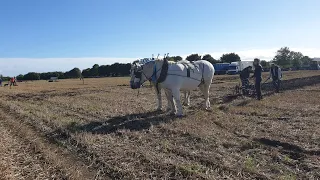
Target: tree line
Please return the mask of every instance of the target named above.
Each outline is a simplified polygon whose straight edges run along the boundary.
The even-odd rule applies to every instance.
[[[52,77],[56,77],[59,79],[67,79],[78,78],[105,77],[106,77],[129,76],[130,74],[131,63],[124,64],[120,63],[115,63],[111,65],[103,65],[99,66],[98,64],[93,65],[93,66],[94,67],[85,69],[82,71],[78,68],[76,67],[69,71],[65,72],[58,71],[52,72],[36,73],[38,72],[30,72],[24,75],[21,74],[16,77],[17,80],[48,80]],[[8,80],[11,78],[9,77],[2,77],[2,80]]]
[[[282,47],[277,51],[275,57],[270,61],[282,67],[283,68],[291,68],[299,70],[300,69],[311,69],[315,68],[316,65],[317,67],[317,63],[307,56],[305,56],[300,52],[291,51],[289,48],[290,47]],[[270,63],[266,62],[262,62],[265,66],[269,66]]]
[[[309,57],[304,55],[300,52],[291,51],[288,47],[281,47],[276,53],[276,54],[273,59],[269,60],[270,61],[262,60],[261,61],[261,66],[264,68],[269,68],[271,63],[274,63],[285,69],[289,69],[289,68],[298,70],[301,69],[316,69],[317,64],[318,63],[311,60],[313,59]],[[219,60],[214,59],[210,54],[207,54],[203,56],[201,56],[198,54],[192,54],[186,57],[186,60],[191,61],[201,60],[206,60],[212,63],[212,64],[221,63],[229,63],[238,61],[242,61],[238,54],[234,53],[228,53],[222,55]],[[176,59],[171,59],[174,60]]]
[[[52,77],[56,77],[59,79],[80,78],[101,77],[107,77],[130,76],[131,63],[115,63],[111,65],[101,65],[95,64],[90,68],[85,69],[81,71],[80,69],[76,67],[69,71],[65,72],[58,71],[52,72],[39,73],[35,72],[30,72],[24,75],[21,74],[16,77],[19,80],[47,80]],[[261,65],[265,68],[269,68],[271,62],[275,63],[281,67],[284,68],[305,69],[316,65],[309,56],[305,56],[300,52],[292,51],[287,47],[281,47],[276,53],[275,57],[271,60],[267,61],[265,60],[261,60]],[[242,61],[239,55],[233,52],[224,54],[218,59],[213,58],[210,54],[206,54],[202,56],[198,54],[191,54],[185,58],[189,61],[191,62],[198,60],[207,60],[213,64],[220,63],[229,63],[238,61]],[[180,56],[173,56],[169,57],[169,61],[179,61],[184,59]],[[7,80],[11,77],[2,77],[3,80]]]

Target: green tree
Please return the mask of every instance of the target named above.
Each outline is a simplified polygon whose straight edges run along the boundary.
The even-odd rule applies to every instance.
[[[40,80],[40,74],[35,72],[30,72],[25,75],[24,76],[24,80]]]
[[[291,51],[290,54],[291,62],[291,66],[295,68],[296,69],[300,69],[302,64],[302,58],[304,57],[302,53],[301,52],[297,52]]]
[[[282,67],[287,68],[291,66],[291,61],[292,57],[291,56],[292,54],[289,48],[287,47],[283,47],[276,52],[276,56],[273,58],[273,62]]]
[[[269,68],[270,67],[270,63],[265,60],[261,60],[260,63],[263,68]]]
[[[81,76],[81,70],[78,68],[73,68],[73,69],[65,73],[65,77],[68,78],[80,78]]]
[[[172,61],[177,62],[182,60],[182,57],[180,56],[173,56],[169,58],[169,61]]]
[[[312,63],[312,59],[311,58],[307,56],[304,56],[301,58],[302,66],[310,66]]]
[[[99,74],[99,65],[98,64],[94,64],[92,68],[90,70],[90,76],[98,76]]]
[[[21,74],[17,76],[16,79],[19,80],[23,80],[24,79],[24,75]]]
[[[98,68],[99,70],[99,76],[109,76],[110,74],[111,68],[110,70],[110,65],[102,65]]]
[[[201,56],[197,54],[192,54],[188,56],[187,55],[186,60],[187,60],[191,62],[194,61],[202,59],[201,58]]]
[[[220,59],[221,62],[225,63],[229,63],[239,61],[241,61],[241,59],[239,55],[235,53],[229,53],[227,54],[223,54]]]
[[[210,54],[207,54],[203,56],[202,59],[202,60],[206,60],[210,62],[211,64],[215,64],[219,62],[219,61],[213,58]]]
[[[88,68],[86,70],[85,68],[82,72],[82,77],[90,77],[90,70],[92,69]]]

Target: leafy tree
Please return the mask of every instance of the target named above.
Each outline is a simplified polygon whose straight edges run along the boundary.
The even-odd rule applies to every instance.
[[[287,47],[282,47],[281,49],[277,51],[276,55],[273,60],[273,62],[280,66],[287,68],[291,66],[291,61],[292,57],[291,56],[292,54],[289,48]]]
[[[312,59],[311,58],[307,56],[303,56],[301,59],[302,66],[310,66],[312,63]]]
[[[73,68],[73,69],[65,73],[65,77],[70,78],[80,78],[81,76],[81,70],[78,68]]]
[[[178,62],[176,61],[181,61],[182,59],[182,57],[180,56],[174,56],[170,58],[173,58],[173,61]]]
[[[270,63],[265,60],[261,60],[260,63],[263,68],[267,68],[270,67]]]
[[[16,79],[19,80],[23,80],[24,79],[24,75],[21,74],[17,76]]]
[[[90,76],[99,76],[99,65],[98,64],[94,64],[92,68],[90,70]]]
[[[219,62],[220,61],[218,61],[211,56],[210,54],[207,54],[203,56],[202,59],[202,60],[206,60],[213,64],[215,64]]]
[[[191,62],[194,61],[202,59],[201,58],[201,56],[197,54],[192,54],[188,56],[187,55],[186,60],[187,60]]]
[[[300,69],[301,65],[302,65],[302,61],[303,55],[301,52],[297,52],[291,51],[290,54],[291,66],[295,68],[296,69]]]
[[[90,77],[90,70],[92,69],[88,68],[86,70],[85,68],[82,72],[82,77]]]
[[[53,72],[49,72],[39,73],[31,72],[25,75],[20,75],[16,78],[18,79],[22,79],[22,76],[24,80],[36,80],[40,79],[47,80],[51,78],[52,77],[58,77],[59,79],[70,78],[78,78],[82,77],[86,78],[88,77],[103,76],[129,76],[130,74],[131,63],[124,64],[120,63],[115,63],[111,65],[104,65],[100,66],[97,64],[93,65],[92,68],[88,68],[83,70],[82,73],[79,68],[73,68],[72,70],[65,72],[58,72],[60,71]],[[175,59],[180,59],[177,57],[175,57]],[[5,80],[4,77],[3,80]],[[10,78],[9,76],[8,79]]]
[[[40,79],[45,80],[47,80],[51,78],[52,77],[58,77],[60,79],[65,79],[65,74],[64,72],[56,71],[55,72],[51,72],[41,73],[40,75]]]
[[[120,63],[115,63],[110,66],[111,70],[111,75],[112,77],[116,77],[120,75],[119,71],[120,73]]]
[[[234,53],[230,53],[226,54],[223,54],[221,58],[220,59],[221,62],[225,63],[229,63],[239,61],[241,61],[241,59],[239,55]]]
[[[24,80],[40,80],[40,74],[35,72],[30,72],[25,75],[24,76]]]
[[[110,65],[103,65],[98,68],[99,74],[99,76],[109,76],[111,72],[111,70]]]

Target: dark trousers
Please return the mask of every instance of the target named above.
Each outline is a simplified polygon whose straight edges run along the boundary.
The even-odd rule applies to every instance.
[[[256,92],[258,101],[259,100],[262,98],[261,91],[261,80],[260,79],[256,79],[255,84]]]
[[[247,95],[248,93],[249,79],[247,78],[243,78],[241,79],[242,85],[242,89],[243,95]]]
[[[279,93],[281,81],[279,79],[275,79],[274,81],[273,79],[273,85],[277,93],[278,91]]]

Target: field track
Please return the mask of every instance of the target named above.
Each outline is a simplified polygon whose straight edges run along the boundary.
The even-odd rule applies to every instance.
[[[154,112],[156,105],[154,90],[149,87],[144,87],[138,92],[128,87],[128,78],[109,78],[85,79],[85,85],[79,80],[65,80],[50,83],[45,81],[23,82],[12,88],[0,87],[0,179],[163,179],[320,179],[320,71],[293,71],[295,72],[284,72],[283,90],[278,94],[274,94],[270,84],[263,85],[264,100],[260,101],[248,98],[231,95],[233,87],[239,83],[238,76],[215,76],[210,95],[211,111],[205,111],[201,109],[203,98],[199,91],[193,91],[191,95],[191,107],[183,107],[187,116],[182,118],[175,118],[163,112]]]

